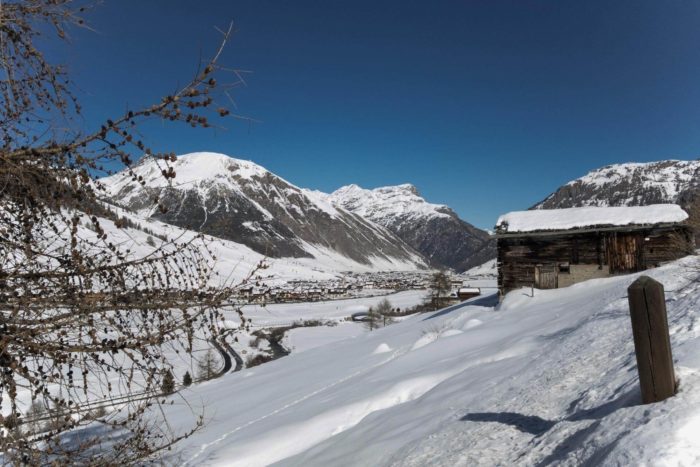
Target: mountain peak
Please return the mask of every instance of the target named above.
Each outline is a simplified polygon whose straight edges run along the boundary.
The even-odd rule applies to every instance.
[[[224,154],[211,152],[196,152],[178,156],[177,160],[174,164],[176,172],[180,167],[182,173],[183,179],[179,179],[180,175],[178,175],[178,182],[185,178],[188,180],[200,180],[217,178],[230,174],[234,176],[247,179],[255,176],[260,177],[270,173],[267,169],[251,161],[234,158]]]
[[[412,184],[408,183],[398,185],[394,186],[389,186],[377,188],[376,190],[386,192],[400,192],[409,193],[418,197],[422,198],[416,186]]]
[[[364,217],[375,219],[382,216],[394,216],[398,215],[405,216],[449,216],[444,212],[450,210],[446,206],[429,203],[421,197],[417,189],[414,185],[406,183],[401,185],[380,187],[373,189],[365,189],[355,184],[344,186],[329,195],[330,199],[336,204],[348,209]]]
[[[386,227],[428,258],[437,266],[464,270],[491,259],[495,253],[494,243],[490,239],[488,234],[463,221],[448,206],[430,203],[421,197],[415,185],[407,184],[382,187],[368,190],[353,184],[341,188],[329,195],[329,199],[336,205]]]
[[[420,201],[425,202],[415,185],[408,183],[380,187],[372,189],[367,189],[353,183],[342,187],[334,191],[330,196],[337,197],[350,195],[351,194],[355,196],[361,195],[368,196],[374,196],[372,195],[383,197],[387,195],[398,194],[404,193],[420,198]]]
[[[685,192],[697,188],[700,172],[700,161],[671,160],[640,163],[633,162],[608,165],[591,171],[586,174],[563,185],[537,205],[533,206],[534,209],[549,209],[588,206],[630,206],[665,203],[677,203]]]
[[[174,162],[166,162],[150,157],[145,157],[136,165],[132,168],[133,172],[142,177],[148,187],[155,188],[163,188],[171,185],[177,187],[183,186],[190,187],[201,185],[222,184],[232,187],[237,185],[241,182],[249,181],[271,175],[267,169],[251,161],[233,158],[224,154],[212,152],[195,152],[178,156]],[[100,180],[114,192],[118,191],[131,184],[131,178],[127,171],[123,171]],[[169,166],[173,168],[176,176],[171,182],[162,175],[162,170]]]

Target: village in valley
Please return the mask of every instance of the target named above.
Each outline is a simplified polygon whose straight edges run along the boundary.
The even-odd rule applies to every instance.
[[[265,285],[264,279],[257,280],[251,284],[247,284],[237,289],[233,299],[243,304],[250,303],[256,304],[302,302],[308,302],[378,296],[409,290],[424,291],[428,296],[433,282],[433,270],[408,272],[396,271],[365,273],[341,272],[341,279],[321,281],[309,280],[292,280],[280,285]],[[453,273],[447,274],[450,289],[440,293],[454,300],[465,299],[469,289],[477,287],[495,288],[496,269],[489,270],[478,270],[472,274],[466,273],[459,274]]]

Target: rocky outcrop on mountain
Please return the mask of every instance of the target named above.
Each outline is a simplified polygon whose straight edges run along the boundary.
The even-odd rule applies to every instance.
[[[271,257],[314,257],[320,248],[330,250],[362,264],[370,264],[380,259],[384,265],[393,263],[412,264],[417,268],[425,267],[426,263],[422,256],[388,230],[357,215],[332,204],[324,194],[299,188],[254,163],[212,153],[194,153],[180,156],[172,165],[177,177],[170,184],[161,174],[162,169],[156,160],[146,159],[133,168],[134,175],[144,179],[143,187],[130,182],[131,176],[125,171],[101,180],[112,202],[149,217],[247,245],[254,250]],[[152,201],[156,195],[168,209],[163,213],[156,209]]]
[[[433,266],[451,268],[461,272],[481,264],[495,257],[495,243],[486,232],[462,220],[447,206],[429,203],[421,197],[418,191],[413,185],[405,184],[368,190],[355,185],[345,186],[331,194],[329,198],[334,204],[387,228],[430,260]]]
[[[685,204],[684,200],[694,197],[693,193],[697,192],[700,179],[700,161],[667,160],[647,163],[630,163],[610,165],[590,172],[582,177],[571,181],[561,187],[542,201],[536,204],[532,209],[550,209],[587,206],[632,206],[665,203],[674,203]]]

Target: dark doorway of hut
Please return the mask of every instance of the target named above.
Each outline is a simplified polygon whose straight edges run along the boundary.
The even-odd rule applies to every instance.
[[[612,232],[607,238],[606,250],[608,254],[608,262],[611,274],[628,273],[644,270],[644,260],[643,256],[644,246],[644,235],[636,232],[624,233]]]
[[[539,289],[553,289],[558,288],[558,270],[556,266],[552,265],[547,265],[539,264],[535,266],[535,287]]]

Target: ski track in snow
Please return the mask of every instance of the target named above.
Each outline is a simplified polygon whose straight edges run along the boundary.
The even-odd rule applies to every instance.
[[[382,366],[406,352],[405,350],[395,352],[388,358],[370,367],[359,370],[328,385],[314,391],[306,395],[253,420],[232,429],[210,443],[203,444],[199,451],[186,462],[189,464],[206,452],[209,448],[222,442],[231,435],[250,426],[277,414],[320,394],[336,386]]]

